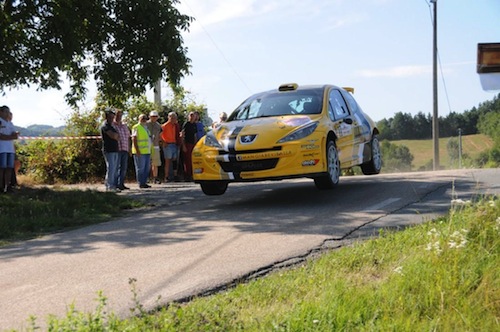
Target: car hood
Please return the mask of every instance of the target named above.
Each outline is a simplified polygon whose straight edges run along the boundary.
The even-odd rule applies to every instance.
[[[239,120],[222,123],[218,128],[214,129],[213,133],[217,140],[226,148],[231,145],[239,150],[249,150],[265,148],[269,148],[275,146],[277,141],[300,127],[312,122],[310,116],[298,115],[292,115],[290,116],[266,117],[244,120]]]

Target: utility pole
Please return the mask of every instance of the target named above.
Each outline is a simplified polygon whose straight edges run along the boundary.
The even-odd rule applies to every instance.
[[[459,157],[458,155],[459,163],[459,169],[463,168],[462,167],[462,132],[461,128],[458,128],[459,140],[459,145],[458,149]]]
[[[158,79],[158,80],[155,85],[154,90],[154,102],[158,107],[159,110],[161,110],[161,79]]]
[[[432,124],[433,146],[433,171],[439,170],[440,166],[439,155],[439,131],[438,108],[438,98],[437,75],[437,0],[431,0],[434,6],[433,33],[433,119]]]

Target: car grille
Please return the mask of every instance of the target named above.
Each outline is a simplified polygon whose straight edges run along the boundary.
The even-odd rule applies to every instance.
[[[219,162],[220,165],[224,172],[232,172],[255,171],[266,170],[275,168],[279,160],[277,157],[273,159],[256,160],[246,161],[239,161]]]
[[[235,173],[247,171],[258,171],[271,169],[275,168],[280,158],[267,159],[255,160],[242,161],[238,161],[230,157],[228,161],[220,161],[219,163],[224,172],[233,172]],[[281,147],[275,147],[270,149],[254,150],[240,151],[222,152],[219,153],[222,155],[228,154],[232,155],[237,154],[239,155],[273,151],[277,151],[281,150]]]

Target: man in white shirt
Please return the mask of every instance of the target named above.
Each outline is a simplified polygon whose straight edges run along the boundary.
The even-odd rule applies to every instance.
[[[149,120],[147,123],[147,127],[151,135],[152,142],[153,144],[153,148],[151,152],[151,171],[152,181],[156,184],[161,183],[158,177],[158,168],[162,165],[161,156],[160,141],[161,141],[160,137],[162,130],[161,125],[157,122],[159,118],[159,115],[157,111],[151,111],[149,115]]]
[[[0,193],[5,193],[9,191],[14,166],[15,154],[15,149],[13,140],[17,139],[20,132],[16,132],[13,124],[9,121],[11,112],[8,106],[1,106],[0,109]]]

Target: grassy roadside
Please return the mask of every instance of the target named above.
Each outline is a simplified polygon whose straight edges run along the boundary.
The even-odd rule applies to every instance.
[[[496,331],[500,329],[500,197],[492,197],[473,204],[457,204],[450,211],[449,216],[398,232],[381,232],[378,238],[333,251],[290,270],[278,271],[260,279],[241,284],[230,290],[214,295],[196,299],[186,304],[173,304],[152,314],[145,313],[139,302],[130,311],[135,314],[132,318],[120,320],[106,308],[106,298],[101,293],[94,313],[80,313],[73,307],[63,319],[50,318],[48,326],[50,331],[286,331]],[[139,291],[131,281],[134,298]]]
[[[141,203],[114,193],[99,192],[94,190],[55,190],[47,188],[30,188],[24,187],[11,194],[0,194],[0,247],[13,241],[30,239],[41,235],[107,221],[129,209],[140,206]]]

